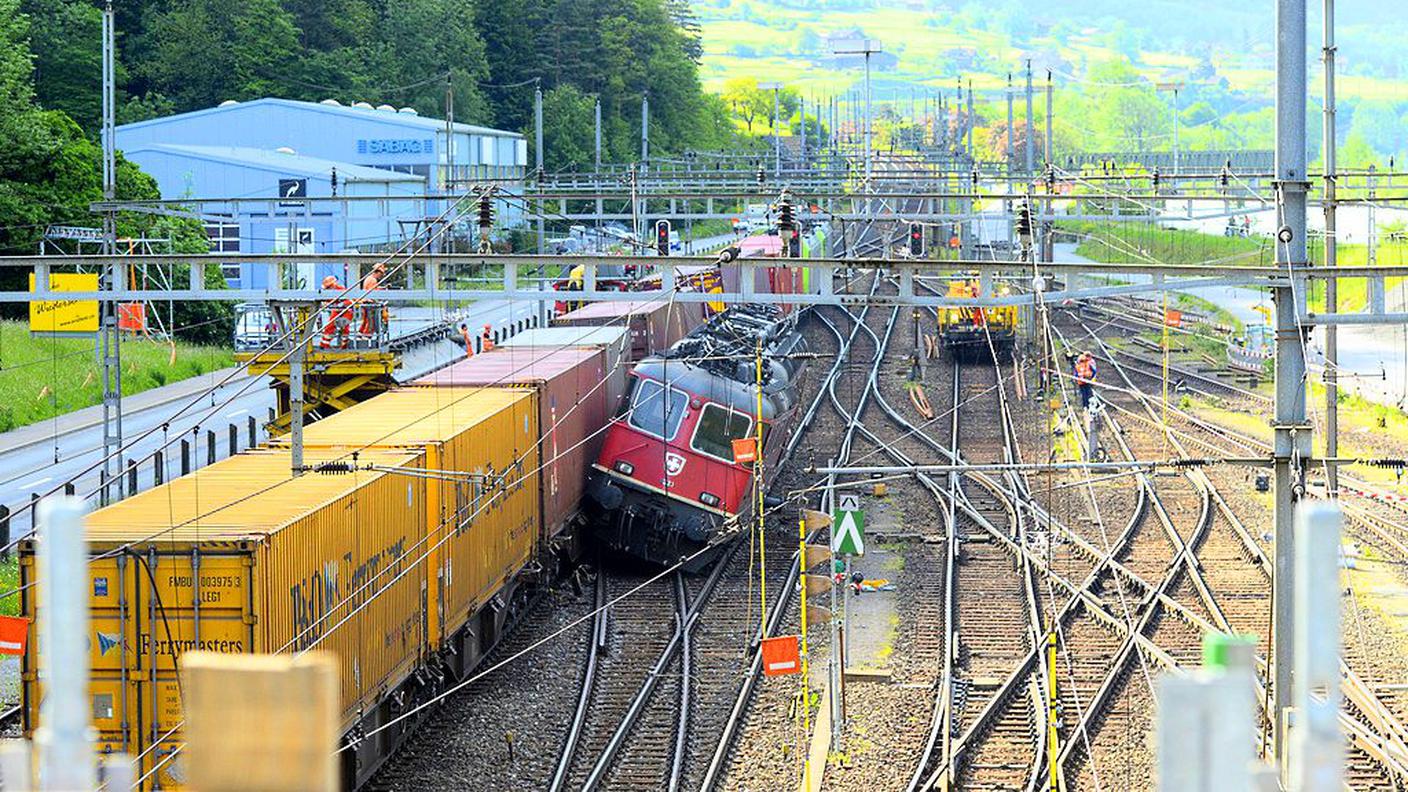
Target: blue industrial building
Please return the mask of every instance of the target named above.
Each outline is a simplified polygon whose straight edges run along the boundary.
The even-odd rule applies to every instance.
[[[338,252],[344,250],[386,250],[427,229],[427,221],[443,211],[447,189],[490,180],[508,192],[515,192],[526,172],[526,142],[521,134],[425,118],[408,108],[374,107],[362,102],[349,107],[328,99],[320,103],[266,98],[119,126],[116,130],[116,148],[156,179],[163,198],[188,200],[206,223],[214,253]],[[264,288],[264,268],[253,267],[242,273],[231,267],[226,279],[244,288]],[[500,212],[501,226],[521,222],[521,209]],[[321,279],[322,272],[297,273],[297,280]]]

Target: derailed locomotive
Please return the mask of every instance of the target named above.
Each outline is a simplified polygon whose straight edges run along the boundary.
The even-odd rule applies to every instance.
[[[587,485],[596,539],[602,547],[664,565],[687,559],[686,569],[700,569],[712,554],[703,551],[734,533],[733,526],[755,514],[754,463],[735,457],[734,441],[757,437],[758,399],[758,351],[761,342],[761,400],[763,487],[771,480],[791,433],[796,430],[800,393],[806,377],[807,344],[797,327],[797,315],[766,305],[735,306],[716,316],[662,354],[643,359],[630,374],[630,394],[619,414],[612,420]]]

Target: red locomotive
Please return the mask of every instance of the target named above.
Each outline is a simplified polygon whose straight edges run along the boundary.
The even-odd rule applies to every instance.
[[[757,389],[756,351],[762,343],[762,454],[765,478],[770,479],[796,422],[800,389],[805,375],[806,341],[796,327],[796,313],[784,313],[778,306],[750,305],[733,307],[716,316],[662,354],[642,359],[630,374],[630,394],[620,414],[613,419],[588,482],[590,505],[596,510],[596,538],[608,548],[662,564],[689,558],[688,568],[700,568],[710,553],[697,553],[730,534],[729,526],[754,514],[754,463],[736,460],[733,441],[756,437]]]

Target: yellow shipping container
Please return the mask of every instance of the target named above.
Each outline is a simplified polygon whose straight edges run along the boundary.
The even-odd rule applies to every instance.
[[[436,646],[452,638],[497,595],[499,606],[492,618],[481,618],[472,634],[460,642],[450,660],[461,672],[497,639],[515,578],[533,558],[539,533],[538,471],[540,456],[536,391],[519,388],[450,387],[444,388],[410,388],[388,392],[304,427],[305,447],[349,451],[367,448],[404,448],[424,451],[426,470],[446,473],[430,483],[427,502],[432,571],[429,582],[431,609],[430,636]]]
[[[333,652],[340,661],[343,729],[386,707],[387,693],[407,679],[427,652],[425,536],[426,483],[422,454],[411,451],[374,451],[361,454],[359,459],[380,469],[340,475],[312,474],[292,478],[287,451],[261,451],[235,456],[96,512],[86,519],[90,551],[92,697],[100,749],[142,754],[141,774],[163,761],[180,741],[181,700],[176,658],[191,649],[219,652],[291,652],[313,647]],[[26,734],[35,729],[42,686],[37,674],[38,631],[22,667]],[[34,545],[27,541],[20,549],[24,615],[43,619],[43,602],[36,602]],[[181,782],[180,758],[163,766],[155,780],[167,787]],[[310,449],[305,459],[310,465],[337,455]]]

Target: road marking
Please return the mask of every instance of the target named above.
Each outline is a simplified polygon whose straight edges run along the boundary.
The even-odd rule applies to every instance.
[[[19,489],[25,489],[46,483],[50,481],[53,477],[44,477],[44,478],[25,483],[26,484],[19,485]]]
[[[247,413],[249,409],[242,409],[228,414],[228,417],[234,417],[242,415]]]

